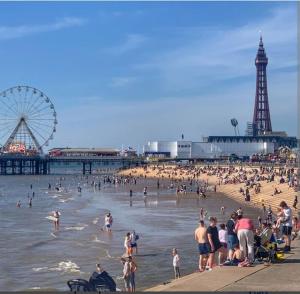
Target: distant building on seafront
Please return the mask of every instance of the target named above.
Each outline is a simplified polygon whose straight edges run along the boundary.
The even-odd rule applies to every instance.
[[[152,141],[144,145],[144,155],[148,156],[178,158],[189,159],[204,158],[218,158],[225,156],[235,155],[239,157],[248,156],[255,154],[264,154],[273,153],[281,147],[297,148],[297,137],[288,137],[285,131],[272,131],[271,119],[269,106],[267,82],[267,74],[266,69],[268,61],[263,44],[262,36],[260,36],[259,48],[255,59],[256,71],[256,90],[254,110],[252,123],[248,122],[245,136],[240,136],[236,134],[235,136],[210,136],[206,138],[201,142],[183,141],[183,137],[181,141]]]
[[[120,154],[120,150],[111,148],[54,148],[48,151],[50,156],[65,157],[96,157],[104,157],[119,156]]]

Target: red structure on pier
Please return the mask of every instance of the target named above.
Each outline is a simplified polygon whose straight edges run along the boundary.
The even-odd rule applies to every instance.
[[[253,119],[253,136],[261,135],[272,132],[271,120],[270,115],[268,99],[267,80],[266,68],[268,63],[268,59],[266,55],[265,50],[263,44],[262,37],[261,35],[258,51],[256,56],[255,63],[257,69],[256,82],[256,91],[254,112]]]

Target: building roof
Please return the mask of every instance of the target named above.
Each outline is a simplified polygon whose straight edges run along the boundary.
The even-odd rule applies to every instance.
[[[49,151],[58,150],[59,150],[62,152],[69,152],[74,153],[72,152],[85,153],[116,153],[120,152],[120,150],[112,148],[54,148]]]

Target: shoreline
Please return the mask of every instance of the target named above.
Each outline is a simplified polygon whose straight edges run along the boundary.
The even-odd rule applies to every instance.
[[[270,205],[274,213],[276,211],[281,201],[286,201],[289,206],[292,207],[294,196],[298,194],[293,188],[289,188],[287,183],[279,184],[276,176],[275,181],[267,183],[264,181],[260,182],[262,186],[261,187],[261,192],[257,194],[251,192],[251,201],[245,201],[242,194],[238,190],[246,185],[244,183],[230,184],[223,184],[219,185],[219,179],[214,175],[201,174],[196,180],[207,182],[209,186],[216,186],[216,190],[215,194],[221,193],[223,195],[239,203],[239,204],[258,209],[262,209],[262,204],[266,205],[266,208]],[[158,172],[145,172],[142,167],[137,167],[120,171],[118,174],[122,176],[143,177],[145,176],[149,179],[171,179]],[[173,179],[182,180],[188,180],[191,178],[189,176],[182,174],[179,176],[173,176]],[[279,188],[283,192],[277,195],[272,196],[273,191],[275,187]],[[174,169],[175,165],[165,165],[166,167],[170,167]],[[186,195],[181,195],[178,197],[182,197],[183,200]],[[246,169],[250,170],[255,167],[249,167]],[[225,165],[222,167],[230,167],[230,165]],[[149,167],[155,166],[151,164],[147,166]],[[216,167],[219,165],[210,165]],[[299,214],[299,207],[297,210]],[[210,190],[209,193],[213,193]]]
[[[251,201],[245,201],[243,196],[238,190],[246,185],[245,183],[225,184],[219,184],[219,178],[215,175],[202,174],[194,178],[182,171],[174,174],[174,170],[176,170],[176,165],[164,165],[171,175],[171,177],[161,170],[153,165],[149,165],[146,169],[138,167],[121,171],[119,175],[123,176],[144,177],[148,179],[166,180],[178,180],[187,181],[191,180],[202,181],[208,183],[208,187],[212,187],[216,185],[216,192],[210,191],[207,192],[208,195],[212,193],[218,198],[225,197],[231,199],[242,206],[247,206],[263,213],[262,204],[266,205],[266,209],[270,205],[273,211],[276,212],[280,202],[284,200],[291,208],[293,203],[294,197],[297,193],[293,187],[289,187],[288,183],[279,184],[279,177],[275,176],[274,182],[260,181],[261,189],[260,193],[256,194],[251,189]],[[192,273],[184,275],[178,280],[172,279],[144,290],[144,292],[169,291],[226,291],[227,287],[245,279],[250,276],[257,276],[256,273],[267,269],[273,266],[273,263],[271,266],[259,265],[240,271],[233,267],[217,267],[211,272],[204,272],[204,276],[199,273]],[[180,194],[179,196],[184,202],[184,198],[197,197],[196,192],[187,192],[187,194]],[[296,254],[300,254],[300,242],[299,238],[293,242],[292,246],[296,246]],[[277,195],[272,196],[275,186],[283,192]],[[286,254],[285,260],[293,256],[294,252],[291,254]],[[299,214],[299,208],[295,211],[293,207],[293,213]],[[247,167],[251,171],[254,167]],[[201,284],[201,288],[194,287]],[[206,284],[212,282],[211,286]],[[203,284],[199,283],[200,278]],[[178,181],[177,185],[182,184]],[[151,170],[154,166],[155,170]]]

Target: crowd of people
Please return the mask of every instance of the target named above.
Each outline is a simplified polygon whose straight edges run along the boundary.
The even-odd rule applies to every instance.
[[[210,270],[215,266],[216,258],[219,265],[237,265],[243,267],[254,265],[256,259],[259,255],[257,249],[268,244],[274,244],[277,249],[277,244],[284,243],[283,252],[291,252],[291,240],[295,238],[300,230],[298,217],[292,215],[292,209],[287,205],[285,201],[281,201],[278,209],[277,220],[272,223],[270,219],[264,219],[256,229],[253,222],[250,218],[245,217],[240,209],[232,213],[230,218],[226,224],[220,224],[218,229],[217,224],[217,220],[214,216],[209,218],[209,225],[206,226],[204,220],[200,218],[199,227],[195,230],[194,237],[198,244],[199,258],[199,271]]]
[[[258,248],[267,244],[279,244],[284,243],[283,252],[291,252],[291,242],[299,233],[300,226],[297,216],[293,216],[293,210],[282,200],[275,215],[270,205],[268,209],[263,202],[262,207],[264,217],[258,216],[258,227],[255,227],[253,220],[245,216],[241,207],[236,211],[232,212],[227,222],[218,224],[217,218],[212,216],[207,219],[208,211],[200,208],[199,224],[194,233],[194,238],[198,245],[199,258],[198,267],[200,272],[213,270],[216,265],[246,267],[254,265],[260,257]],[[129,198],[132,202],[134,186],[138,184],[140,179],[146,179],[150,172],[155,171],[158,179],[155,185],[158,190],[166,184],[165,188],[174,190],[174,194],[181,195],[193,193],[204,198],[210,187],[208,181],[204,181],[201,177],[204,173],[208,176],[216,176],[218,181],[211,191],[217,191],[217,185],[238,184],[245,184],[240,189],[240,193],[244,196],[246,201],[250,201],[252,189],[256,194],[261,193],[261,181],[273,182],[278,185],[274,191],[274,196],[281,193],[280,184],[287,183],[291,190],[299,185],[295,168],[282,167],[278,168],[270,167],[249,168],[232,166],[223,167],[219,166],[170,166],[159,165],[157,166],[143,166],[144,176],[138,175],[134,169],[129,175],[113,175],[86,181],[95,189],[100,190],[105,184],[129,187]],[[138,245],[139,235],[134,230],[127,232],[124,238],[124,248],[125,252],[121,258],[123,269],[123,278],[126,292],[134,292],[136,287],[135,283],[137,264],[134,254],[138,254]],[[172,248],[172,263],[175,279],[181,278],[180,263],[181,265],[180,248]],[[104,216],[104,230],[108,233],[112,233],[113,218],[110,212]],[[55,230],[59,228],[60,212],[56,209],[53,213]],[[148,186],[145,186],[140,192],[145,199],[148,195]],[[224,216],[229,208],[220,206],[220,214]],[[292,207],[297,210],[298,200],[296,195]],[[30,208],[35,192],[28,199]],[[54,189],[62,189],[61,183],[55,185]],[[79,183],[77,189],[80,194],[82,189]],[[20,200],[16,207],[21,207]],[[48,189],[52,189],[50,182]],[[99,274],[103,270],[99,267]]]

